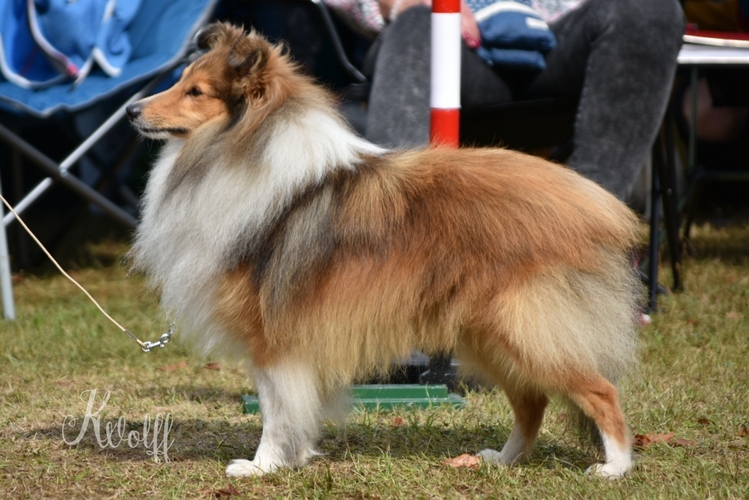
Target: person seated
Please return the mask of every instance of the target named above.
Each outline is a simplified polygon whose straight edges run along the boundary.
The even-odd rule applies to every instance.
[[[475,15],[464,0],[461,12],[463,39],[461,77],[461,103],[463,110],[523,100],[547,98],[571,98],[579,100],[574,125],[573,152],[567,163],[570,167],[601,185],[622,200],[626,201],[649,153],[667,107],[685,27],[684,13],[678,0],[532,0],[532,6],[547,23],[556,40],[556,46],[543,56],[544,69],[520,69],[511,65],[489,65],[481,56],[482,37]],[[380,31],[374,46],[374,65],[365,136],[373,142],[388,147],[409,147],[427,144],[429,138],[430,20],[430,0],[326,0],[329,6],[366,32]]]

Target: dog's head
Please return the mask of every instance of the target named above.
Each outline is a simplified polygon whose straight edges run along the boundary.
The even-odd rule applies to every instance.
[[[273,93],[273,74],[293,72],[293,67],[281,50],[253,31],[246,35],[240,28],[222,23],[217,23],[208,26],[198,34],[197,44],[199,48],[207,51],[185,69],[179,81],[168,90],[140,100],[127,107],[128,117],[141,134],[154,139],[166,139],[170,137],[189,138],[192,133],[208,123],[224,122],[228,125],[237,121],[249,110],[264,108],[272,103],[278,92]]]

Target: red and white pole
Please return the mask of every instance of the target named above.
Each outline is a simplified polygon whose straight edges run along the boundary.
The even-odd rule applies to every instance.
[[[430,102],[431,108],[430,143],[454,147],[459,146],[460,92],[461,56],[461,0],[433,0],[431,19],[431,87]]]

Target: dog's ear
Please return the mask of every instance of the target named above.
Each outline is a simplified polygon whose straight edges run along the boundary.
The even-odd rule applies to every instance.
[[[235,40],[228,56],[228,65],[236,71],[237,78],[234,84],[234,92],[247,97],[255,104],[265,95],[267,85],[266,68],[272,52],[272,48],[269,42],[254,33],[251,33],[247,36],[243,36]]]
[[[230,51],[228,58],[228,64],[241,75],[245,75],[249,73],[256,73],[263,70],[268,60],[270,49],[268,42],[257,36],[252,33],[248,36],[243,36],[235,40]]]
[[[212,23],[204,28],[197,34],[196,41],[197,47],[201,50],[208,50],[223,44],[231,44],[237,39],[243,37],[243,30],[226,23]]]

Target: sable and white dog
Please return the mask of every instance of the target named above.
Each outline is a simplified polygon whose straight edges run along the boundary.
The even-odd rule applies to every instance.
[[[140,226],[132,252],[134,267],[149,276],[168,312],[179,312],[180,320],[206,350],[221,346],[246,353],[258,389],[263,420],[262,438],[253,460],[234,460],[225,471],[231,476],[256,475],[305,464],[314,454],[321,421],[341,407],[351,382],[388,369],[392,361],[407,358],[413,348],[429,353],[454,352],[465,369],[503,387],[515,413],[515,424],[502,451],[482,450],[485,461],[511,465],[529,456],[550,394],[570,400],[599,427],[607,460],[590,468],[595,475],[621,477],[632,468],[630,440],[614,384],[634,359],[640,290],[631,259],[638,237],[637,220],[630,210],[601,188],[568,169],[534,157],[500,149],[426,149],[411,151],[385,151],[356,136],[339,116],[329,94],[302,74],[281,50],[258,35],[224,24],[213,24],[200,33],[198,45],[208,51],[188,67],[174,88],[132,104],[127,111],[133,124],[144,136],[167,141],[147,183]]]

